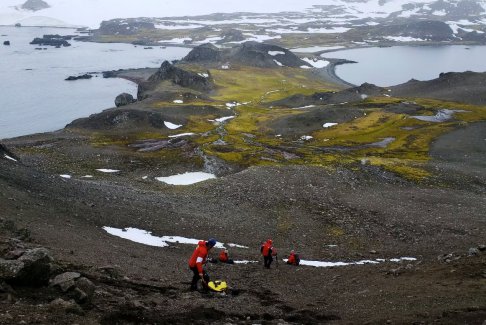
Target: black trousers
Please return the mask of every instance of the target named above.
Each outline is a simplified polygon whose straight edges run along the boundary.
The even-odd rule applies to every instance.
[[[200,279],[199,272],[196,266],[192,268],[190,268],[193,272],[193,276],[191,284],[191,289],[196,290],[197,288],[197,283]],[[206,286],[209,281],[209,277],[205,271],[203,269],[203,277],[206,283]]]
[[[264,267],[269,268],[270,268],[270,266],[273,260],[273,258],[270,254],[270,256],[264,256]]]

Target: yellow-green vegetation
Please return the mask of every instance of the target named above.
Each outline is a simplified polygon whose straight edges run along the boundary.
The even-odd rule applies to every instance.
[[[318,92],[336,90],[337,87],[323,81],[305,69],[291,68],[278,68],[274,69],[250,67],[234,67],[228,70],[222,70],[214,69],[210,71],[215,83],[218,88],[213,98],[217,100],[226,101],[236,101],[240,103],[252,103],[253,105],[266,103],[281,99],[297,94],[309,95]]]
[[[297,94],[310,95],[314,93],[339,90],[334,86],[324,82],[307,70],[283,67],[274,69],[237,66],[230,69],[209,69],[215,87],[206,99],[194,98],[176,106],[194,107],[209,106],[220,108],[211,113],[187,116],[188,122],[176,131],[168,130],[150,133],[146,132],[114,137],[104,134],[94,135],[92,143],[97,146],[123,146],[146,139],[167,139],[169,134],[195,132],[196,136],[184,138],[194,147],[199,147],[206,155],[215,156],[227,162],[242,166],[300,164],[331,167],[344,165],[355,169],[363,163],[381,167],[409,179],[418,181],[431,175],[426,168],[431,143],[440,136],[468,123],[486,120],[486,107],[477,106],[429,99],[381,97],[371,98],[346,106],[362,112],[362,116],[329,128],[322,128],[319,120],[313,130],[299,135],[278,136],[278,130],[273,128],[275,121],[285,121],[308,111],[272,107],[270,103]],[[434,115],[441,109],[463,110],[467,112],[457,112],[451,120],[439,123],[425,122],[384,107],[405,102],[412,102],[423,107],[413,115]],[[182,153],[183,148],[143,154],[145,157],[158,158],[170,161],[193,159]],[[157,100],[148,104],[152,108],[162,110],[166,107],[175,107],[174,102]],[[195,72],[206,72],[208,68],[189,65],[183,67]],[[234,115],[233,119],[228,120],[221,124],[213,120],[226,115]],[[323,111],[338,107],[330,105],[316,108]],[[299,139],[304,135],[313,136],[308,140]]]

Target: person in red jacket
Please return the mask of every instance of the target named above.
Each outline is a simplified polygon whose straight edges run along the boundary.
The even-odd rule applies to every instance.
[[[277,256],[277,252],[276,250],[273,246],[273,241],[269,238],[261,247],[261,252],[264,259],[264,267],[266,268],[270,268],[270,266],[273,260],[273,256]]]
[[[288,256],[287,264],[298,266],[300,263],[300,258],[298,254],[297,255],[293,249],[290,253],[289,258]]]
[[[193,273],[193,278],[191,284],[191,290],[197,290],[197,282],[201,279],[204,288],[206,288],[209,281],[209,276],[204,272],[203,266],[206,262],[209,250],[216,245],[216,239],[211,238],[207,241],[199,241],[198,245],[194,251],[189,261],[189,267]]]
[[[231,264],[235,264],[234,263],[233,259],[229,259],[229,254],[227,249],[225,248],[226,249],[222,249],[219,255],[219,261],[223,263]]]

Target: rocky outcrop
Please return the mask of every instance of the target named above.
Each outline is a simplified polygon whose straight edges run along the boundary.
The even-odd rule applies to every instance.
[[[76,76],[70,76],[64,80],[68,81],[72,81],[86,79],[91,79],[92,77],[92,75],[88,74],[82,74],[84,75]]]
[[[22,4],[21,8],[25,10],[38,11],[43,9],[50,8],[50,5],[46,2],[42,0],[28,0],[23,4]]]
[[[13,161],[19,161],[20,159],[5,146],[4,145],[0,143],[0,159],[7,159]]]
[[[168,81],[178,86],[192,89],[197,91],[206,92],[212,90],[214,87],[209,71],[204,75],[184,70],[173,65],[167,61],[164,61],[159,69],[145,82],[140,83],[139,86],[137,96],[139,100],[149,96],[148,92],[156,88],[162,81]]]
[[[231,30],[226,31],[221,34],[222,39],[216,42],[217,44],[221,44],[233,42],[240,42],[245,40],[246,38],[241,30],[233,29],[229,29]]]
[[[17,259],[11,260],[0,259],[0,279],[12,283],[23,285],[32,285],[34,286],[46,284],[49,280],[53,259],[49,251],[44,248],[37,248],[35,249],[27,250],[24,254]]]
[[[460,73],[453,72],[445,73],[441,73],[438,78],[432,80],[426,81],[411,80],[406,83],[392,87],[391,86],[389,94],[396,97],[415,97],[439,99],[468,103],[478,105],[482,105],[486,104],[486,77],[486,73],[480,73],[467,71]]]
[[[122,93],[115,98],[115,103],[116,107],[124,106],[132,103],[136,102],[136,101],[131,94],[126,93]]]
[[[183,62],[211,63],[228,64],[226,63],[246,65],[258,67],[271,68],[282,66],[293,67],[310,66],[307,62],[303,61],[290,51],[279,46],[255,42],[246,42],[227,50],[221,50],[210,44],[204,44],[193,49],[187,56],[182,59]]]
[[[188,62],[200,63],[211,62],[220,62],[222,59],[222,52],[214,45],[210,43],[207,43],[194,48],[183,58],[183,61]]]
[[[427,21],[419,21],[408,23],[401,25],[395,25],[389,26],[384,28],[384,32],[388,34],[387,36],[397,36],[410,37],[434,41],[446,41],[451,40],[454,38],[452,30],[449,25],[443,22],[439,21],[433,21],[429,20]]]
[[[67,272],[60,274],[50,280],[49,286],[59,289],[61,292],[66,294],[77,302],[80,303],[84,303],[90,301],[92,298],[95,290],[95,286],[88,278],[82,277],[80,273],[76,272]]]
[[[62,46],[67,47],[72,45],[67,41],[72,39],[72,36],[63,36],[56,34],[54,35],[45,35],[41,38],[34,38],[34,40],[30,42],[30,44],[37,45],[54,46],[58,48]]]
[[[155,30],[155,25],[147,19],[141,19],[136,18],[132,19],[115,19],[101,22],[100,27],[96,32],[95,30],[95,35],[133,35],[139,33],[144,30]]]
[[[8,41],[4,41],[3,44],[3,45],[7,46],[11,45],[10,42],[11,41],[6,40]]]

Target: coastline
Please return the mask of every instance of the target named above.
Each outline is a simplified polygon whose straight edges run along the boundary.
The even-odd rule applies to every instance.
[[[322,58],[330,62],[326,67],[319,69],[319,74],[323,79],[327,81],[346,88],[354,87],[358,86],[351,83],[339,77],[336,73],[336,68],[338,65],[347,64],[357,63],[356,61],[352,61],[344,59],[340,59],[326,58]]]

